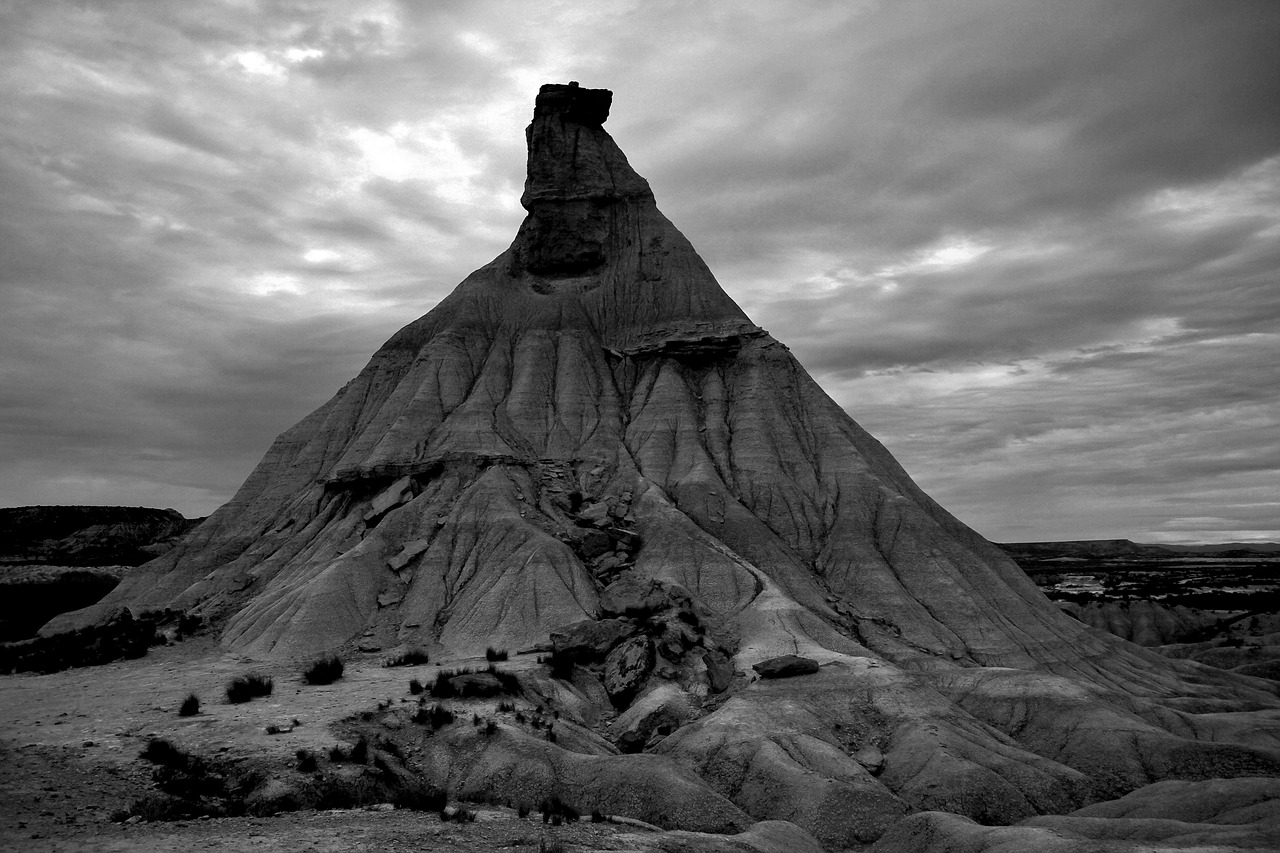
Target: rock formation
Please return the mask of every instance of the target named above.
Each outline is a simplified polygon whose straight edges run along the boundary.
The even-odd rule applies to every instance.
[[[568,85],[543,86],[529,127],[525,219],[511,247],[469,277],[431,312],[396,333],[334,398],[279,437],[237,494],[174,550],[125,580],[101,605],[52,621],[48,633],[93,620],[114,606],[182,608],[223,623],[223,644],[247,655],[297,656],[342,647],[427,646],[437,656],[475,655],[487,646],[544,648],[556,675],[522,674],[522,684],[561,710],[570,733],[558,745],[462,732],[431,742],[455,785],[568,778],[584,790],[654,788],[654,802],[667,802],[663,778],[712,810],[687,829],[741,829],[744,819],[791,821],[833,848],[873,841],[907,813],[936,809],[989,825],[1069,812],[1164,779],[1276,775],[1280,768],[1275,684],[1163,657],[1098,632],[1058,611],[1008,557],[924,495],[887,451],[826,396],[784,346],[750,321],[723,290],[603,128],[612,94]],[[751,666],[787,654],[817,662],[792,677],[756,680]]]

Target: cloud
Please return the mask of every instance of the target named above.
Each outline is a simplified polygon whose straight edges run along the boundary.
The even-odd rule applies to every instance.
[[[304,1],[239,8],[207,4],[19,4],[0,18],[0,107],[9,118],[0,146],[0,386],[0,501],[163,503],[202,515],[227,498],[277,434],[334,393],[396,328],[417,317],[505,247],[519,225],[525,126],[538,83],[573,79],[616,91],[610,131],[729,291],[753,317],[785,342],[843,406],[883,441],[938,500],[991,538],[1280,538],[1266,491],[1274,479],[1276,405],[1268,388],[1280,309],[1280,78],[1273,72],[1280,11],[1274,2],[907,2],[686,4],[673,1],[592,5]]]

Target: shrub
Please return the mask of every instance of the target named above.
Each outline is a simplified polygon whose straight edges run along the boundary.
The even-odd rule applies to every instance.
[[[561,821],[570,822],[577,822],[581,816],[578,810],[560,800],[556,795],[542,801],[540,808],[544,823],[550,822],[554,825],[560,825]]]
[[[484,733],[491,736],[497,732],[498,726],[497,722],[493,720],[488,720],[484,728]]]
[[[226,696],[229,703],[235,704],[247,702],[254,698],[270,695],[273,689],[273,680],[269,677],[258,674],[250,674],[237,677],[227,684]]]
[[[531,810],[530,806],[526,803],[522,803],[518,806],[517,811],[518,817],[522,819],[527,818]]]
[[[420,708],[412,718],[414,723],[429,725],[434,729],[438,729],[455,721],[455,716],[452,711],[437,703],[429,708]]]
[[[429,663],[429,657],[427,652],[420,648],[411,648],[400,654],[389,659],[384,663],[384,667],[390,667],[420,665]]]
[[[319,658],[310,664],[303,674],[304,679],[308,684],[317,685],[331,684],[343,676],[344,664],[342,660],[334,654],[330,656]]]
[[[504,692],[512,695],[520,693],[520,682],[518,676],[514,673],[503,671],[498,669],[491,664],[486,670],[492,675],[501,683]]]
[[[199,714],[199,699],[194,693],[188,695],[183,701],[179,708],[179,716],[185,717],[194,716]]]
[[[424,687],[420,680],[416,678],[409,681],[409,690],[411,694],[416,695],[420,694],[424,691]]]
[[[449,679],[455,674],[449,671],[442,670],[437,677],[428,690],[431,696],[435,698],[451,698],[456,695],[456,691]]]
[[[394,800],[395,792],[384,782],[366,771],[355,775],[324,775],[315,781],[316,798],[314,807],[319,810],[338,809],[347,809]]]
[[[305,749],[300,749],[296,751],[297,762],[297,770],[301,772],[308,773],[315,772],[318,768],[318,763],[317,756],[309,750]]]
[[[591,813],[591,823],[601,823],[606,821],[606,816],[598,809],[593,809]]]
[[[486,649],[485,657],[487,661],[492,662],[504,661],[508,660],[508,652],[505,648],[500,650],[490,647]]]
[[[174,769],[186,769],[192,763],[192,757],[167,740],[160,738],[151,738],[141,752],[139,757],[154,764]]]
[[[350,761],[354,763],[363,764],[367,763],[368,759],[369,744],[367,738],[361,736],[352,749],[350,755]]]
[[[419,782],[408,786],[396,789],[392,802],[399,808],[426,812],[443,810],[447,801],[445,792],[434,787]]]
[[[513,702],[506,700],[502,700],[497,706],[497,711],[500,713],[508,712],[507,713],[515,711],[515,706]]]

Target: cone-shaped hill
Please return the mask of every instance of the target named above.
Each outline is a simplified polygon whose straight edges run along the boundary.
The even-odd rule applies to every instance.
[[[475,654],[487,646],[525,649],[557,633],[557,650],[581,655],[575,677],[560,687],[567,718],[591,724],[616,712],[613,743],[647,750],[701,791],[725,828],[753,817],[790,819],[832,846],[871,840],[913,809],[945,809],[991,824],[1067,810],[1162,779],[1277,774],[1276,684],[1168,659],[1094,631],[1053,607],[1010,559],[927,497],[887,452],[822,391],[784,346],[750,321],[722,288],[603,128],[612,93],[569,85],[543,86],[528,131],[527,217],[509,249],[470,276],[431,312],[398,331],[332,400],[280,436],[236,495],[175,549],[132,575],[97,607],[60,617],[44,629],[49,633],[98,619],[115,607],[186,609],[221,621],[224,645],[253,656],[296,656],[345,647],[423,646],[442,656]],[[814,675],[751,681],[752,665],[788,653],[821,663]]]

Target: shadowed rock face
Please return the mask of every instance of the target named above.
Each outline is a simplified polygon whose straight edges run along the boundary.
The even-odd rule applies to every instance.
[[[509,250],[468,277],[430,313],[399,331],[333,399],[279,437],[238,493],[176,549],[129,578],[99,606],[53,621],[46,633],[92,620],[116,605],[188,608],[226,621],[223,643],[246,654],[298,656],[357,642],[366,648],[413,643],[447,655],[546,642],[551,631],[603,616],[649,626],[596,635],[579,626],[567,633],[612,656],[612,692],[580,671],[574,676],[575,708],[636,702],[624,735],[643,740],[660,718],[677,730],[649,741],[650,750],[753,818],[792,820],[833,847],[872,841],[910,810],[941,809],[996,824],[1067,810],[1162,779],[1280,772],[1273,684],[1159,657],[1064,616],[1006,556],[922,494],[895,460],[824,393],[784,347],[750,321],[726,294],[603,128],[612,96],[574,86],[543,86],[528,131],[527,217]],[[751,665],[786,654],[817,660],[820,672],[747,684]],[[654,678],[679,687],[653,697]],[[656,612],[688,614],[653,623]]]

